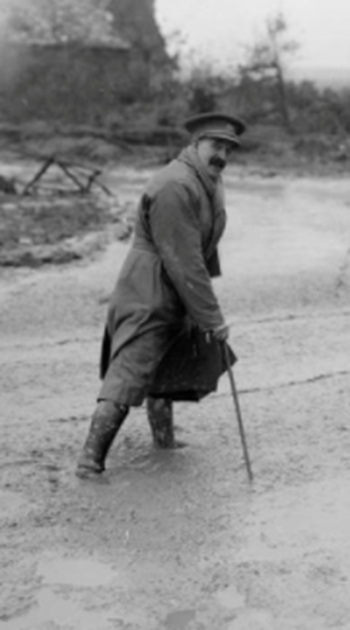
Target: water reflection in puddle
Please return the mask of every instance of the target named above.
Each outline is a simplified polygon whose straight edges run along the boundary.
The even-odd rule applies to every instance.
[[[66,589],[58,593],[54,592],[55,587],[95,588],[102,587],[116,580],[118,574],[108,566],[93,559],[73,559],[48,556],[39,562],[37,573],[42,583],[42,587],[38,594],[34,605],[27,614],[11,619],[1,625],[1,630],[34,630],[48,626],[45,624],[54,624],[54,627],[63,627],[74,630],[81,628],[85,630],[94,630],[104,627],[110,627],[107,618],[103,619],[101,612],[87,611],[76,602],[70,599]]]
[[[166,630],[184,630],[191,622],[191,621],[195,619],[196,615],[196,611],[191,609],[189,610],[180,610],[169,613],[167,617],[164,622],[164,627],[165,625]]]
[[[39,563],[38,574],[42,579],[44,584],[70,585],[80,587],[97,587],[106,585],[118,576],[110,567],[92,559],[73,559],[53,558]]]
[[[43,589],[38,596],[36,604],[29,613],[22,617],[17,617],[1,625],[1,630],[35,630],[45,627],[52,627],[59,628],[63,627],[68,630],[82,628],[85,630],[95,630],[102,627],[104,621],[101,617],[101,612],[96,613],[91,611],[86,611],[73,602],[57,595],[48,589]]]
[[[225,608],[235,610],[235,609],[244,608],[245,604],[245,598],[239,593],[234,585],[232,585],[217,593],[216,596],[219,603]]]
[[[344,476],[306,485],[270,491],[255,499],[251,513],[245,523],[246,543],[235,556],[236,561],[243,562],[279,562],[295,559],[299,554],[324,553],[338,554],[342,561],[343,569],[350,577],[350,549],[349,540],[350,518],[350,477]]]

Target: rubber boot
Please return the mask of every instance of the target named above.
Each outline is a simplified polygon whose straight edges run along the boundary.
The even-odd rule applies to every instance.
[[[102,473],[105,469],[105,460],[114,439],[129,411],[128,407],[123,405],[118,405],[109,400],[104,400],[99,402],[93,415],[88,435],[78,462],[76,473],[77,477],[86,477],[96,475]]]
[[[172,400],[168,398],[158,398],[148,397],[146,403],[147,411],[147,415],[151,430],[154,443],[158,448],[168,449],[176,448],[177,444],[174,437],[173,418],[173,411]]]

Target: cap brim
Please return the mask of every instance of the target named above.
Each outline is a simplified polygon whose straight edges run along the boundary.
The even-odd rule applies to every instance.
[[[229,133],[221,132],[207,130],[200,133],[199,133],[197,137],[198,139],[205,138],[212,138],[229,142],[233,146],[237,147],[241,146],[241,144],[238,138],[234,135]]]
[[[227,124],[231,126],[234,130],[234,134],[238,136],[242,135],[246,129],[246,125],[241,119],[225,114],[213,112],[214,113],[206,113],[194,116],[186,120],[184,124],[186,130],[190,133],[195,133],[197,129],[210,125],[214,125],[218,124],[222,127],[222,124]]]

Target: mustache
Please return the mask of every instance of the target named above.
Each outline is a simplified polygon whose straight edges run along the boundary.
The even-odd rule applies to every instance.
[[[222,170],[226,165],[226,161],[217,156],[213,156],[209,161],[209,164],[215,166],[216,166]]]

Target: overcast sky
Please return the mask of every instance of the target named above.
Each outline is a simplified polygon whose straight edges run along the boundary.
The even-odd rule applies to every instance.
[[[188,48],[196,51],[197,58],[212,60],[216,62],[230,60],[233,66],[242,54],[244,45],[256,41],[266,18],[281,10],[290,27],[290,35],[302,45],[294,63],[299,66],[348,68],[350,77],[350,0],[243,0],[239,2],[232,0],[156,0],[158,20],[164,34],[179,30],[186,40]]]

